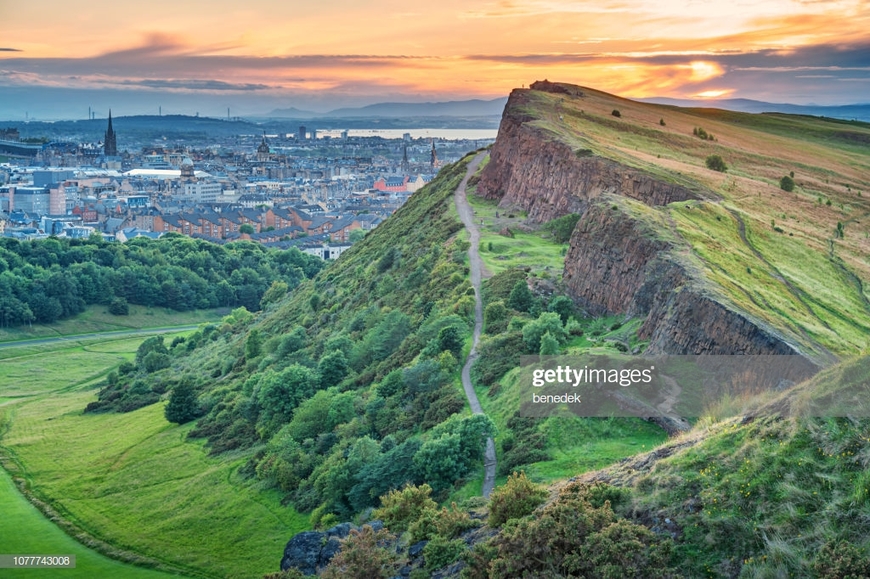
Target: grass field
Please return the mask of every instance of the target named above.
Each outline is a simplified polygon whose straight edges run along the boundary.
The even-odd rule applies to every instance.
[[[1,569],[0,574],[6,579],[53,579],[59,577],[74,579],[88,579],[100,577],[120,577],[132,579],[167,579],[176,575],[136,567],[110,559],[85,547],[66,534],[45,517],[18,492],[6,470],[0,469],[0,511],[3,515],[3,522],[0,526],[0,551],[5,554],[75,555],[77,566],[73,569]]]
[[[162,402],[127,414],[83,415],[82,408],[96,397],[92,382],[123,361],[132,358],[142,337],[78,345],[62,343],[8,355],[18,348],[5,351],[7,356],[0,367],[0,450],[11,473],[25,481],[30,493],[51,506],[62,518],[94,539],[191,575],[218,577],[255,577],[277,570],[283,546],[290,537],[307,526],[308,518],[281,504],[281,496],[239,476],[237,471],[248,459],[247,453],[210,457],[201,442],[186,439],[190,425],[178,426],[165,421]],[[34,509],[22,511],[32,525],[48,522]],[[98,567],[92,577],[129,576]],[[21,545],[22,552],[36,552],[46,547],[39,542]],[[92,552],[95,561],[105,559]],[[3,500],[14,501],[11,494]]]
[[[166,309],[133,305],[129,306],[130,313],[126,316],[116,316],[109,313],[106,305],[92,305],[75,317],[48,325],[37,325],[13,328],[0,328],[0,342],[74,335],[101,332],[196,324],[208,322],[217,322],[230,311],[226,308],[180,312]]]
[[[490,274],[496,274],[507,269],[518,267],[529,267],[532,272],[538,275],[548,275],[555,279],[561,277],[567,245],[556,243],[548,232],[540,230],[528,231],[524,224],[526,216],[523,212],[517,211],[506,212],[497,208],[497,201],[484,199],[473,194],[468,194],[468,200],[481,233],[479,251],[485,267]],[[506,228],[511,230],[513,237],[499,234]]]

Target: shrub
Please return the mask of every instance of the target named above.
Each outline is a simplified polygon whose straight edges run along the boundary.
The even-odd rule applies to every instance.
[[[613,115],[611,116],[617,117],[621,117],[621,114],[619,110],[615,109],[614,108],[611,114]]]
[[[559,314],[552,312],[544,312],[537,319],[525,325],[522,330],[523,338],[524,343],[528,352],[536,354],[540,351],[543,336],[548,333],[560,344],[566,337]]]
[[[721,156],[717,155],[711,155],[707,157],[705,162],[708,169],[715,170],[713,171],[723,172],[727,171],[727,166]]]
[[[200,411],[196,398],[196,394],[189,379],[183,379],[172,391],[170,395],[169,402],[165,409],[165,416],[167,421],[178,424],[183,424],[199,417]]]
[[[527,478],[524,472],[509,476],[505,485],[494,490],[490,498],[490,510],[488,524],[492,527],[500,526],[509,520],[523,517],[530,514],[547,499],[547,492],[544,488],[534,483]]]
[[[465,542],[460,539],[450,540],[440,536],[435,536],[423,549],[426,569],[429,571],[440,569],[457,561],[460,557],[467,549]]]
[[[123,297],[114,297],[110,303],[109,308],[109,312],[113,315],[119,316],[123,315],[125,316],[129,314],[129,306],[127,300]]]
[[[580,215],[576,213],[571,213],[558,218],[551,221],[545,225],[544,229],[552,232],[554,240],[558,243],[567,243],[570,239],[576,225],[580,218]]]
[[[789,176],[783,176],[780,181],[780,188],[786,192],[790,192],[794,190],[795,184],[794,180]]]
[[[856,579],[870,576],[870,559],[853,544],[846,542],[827,543],[819,552],[813,565],[813,569],[821,579]]]
[[[666,126],[666,124],[663,118],[659,121],[660,126]]]
[[[588,502],[585,486],[574,483],[566,488],[559,499],[546,507],[535,518],[527,517],[503,528],[502,533],[487,544],[479,545],[465,558],[469,565],[462,575],[469,578],[506,579],[516,577],[583,577],[588,579],[625,578],[662,579],[675,576],[673,569],[668,568],[671,550],[671,541],[659,539],[654,533],[642,526],[623,520],[618,520],[607,502],[599,508]]]
[[[356,577],[370,579],[387,579],[396,575],[403,562],[399,555],[393,550],[383,547],[395,540],[395,536],[384,530],[374,531],[371,526],[366,525],[359,531],[352,529],[348,537],[341,541],[341,550],[330,562],[321,575],[322,579],[341,579],[349,577]]]
[[[520,312],[528,312],[532,305],[533,296],[532,295],[525,280],[525,279],[517,281],[510,293],[507,304],[511,308]]]
[[[437,505],[431,497],[432,489],[427,483],[419,486],[409,484],[400,490],[394,490],[381,497],[381,507],[375,510],[372,514],[374,518],[382,520],[387,528],[395,532],[401,532],[406,530],[423,515],[426,510],[436,511]]]

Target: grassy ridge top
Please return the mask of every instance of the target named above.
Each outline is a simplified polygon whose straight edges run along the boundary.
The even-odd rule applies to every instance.
[[[870,124],[802,116],[741,113],[711,109],[690,109],[634,102],[591,89],[572,87],[573,95],[527,89],[520,107],[527,123],[575,150],[584,150],[645,172],[664,181],[685,185],[703,193],[704,202],[676,203],[656,209],[686,243],[687,257],[697,264],[713,290],[740,309],[769,324],[817,358],[856,354],[868,346],[870,307],[863,280],[870,278],[870,228],[863,222],[870,218]],[[724,173],[706,168],[706,158],[718,154],[728,166]],[[780,180],[787,175],[795,181],[791,193],[780,188]]]

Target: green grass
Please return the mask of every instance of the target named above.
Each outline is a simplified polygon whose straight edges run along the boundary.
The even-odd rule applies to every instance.
[[[184,325],[192,325],[209,322],[217,322],[230,311],[226,308],[181,312],[160,308],[130,305],[130,314],[126,316],[114,316],[108,312],[108,307],[104,305],[91,305],[82,313],[72,318],[47,325],[37,325],[14,328],[0,328],[0,342],[12,341],[113,331]]]
[[[81,414],[85,405],[96,397],[90,383],[123,360],[131,358],[142,338],[93,343],[86,346],[56,344],[35,354],[7,358],[0,367],[0,423],[5,426],[0,451],[8,457],[6,464],[15,475],[24,479],[32,495],[52,506],[66,520],[89,535],[116,548],[195,574],[218,577],[257,577],[277,569],[284,543],[308,525],[308,518],[281,504],[281,495],[275,491],[264,491],[257,483],[239,476],[238,469],[248,460],[250,452],[211,457],[201,441],[190,441],[185,437],[192,425],[176,426],[165,421],[162,402],[127,414]]]
[[[6,579],[52,579],[58,577],[73,579],[85,579],[119,577],[134,579],[159,579],[179,576],[153,570],[141,568],[110,559],[85,547],[66,534],[25,499],[16,489],[10,476],[5,470],[0,469],[0,511],[3,515],[3,522],[0,526],[0,550],[5,554],[19,554],[72,555],[76,556],[76,567],[72,569],[3,569],[0,573]]]
[[[487,270],[493,274],[516,267],[530,267],[532,273],[560,278],[564,264],[564,253],[568,245],[555,243],[548,232],[539,230],[528,232],[518,228],[525,221],[526,215],[518,211],[507,212],[497,207],[497,201],[484,199],[469,193],[468,200],[481,231],[479,253]],[[498,233],[505,228],[510,228],[514,237],[503,236]],[[480,226],[481,219],[485,223]]]

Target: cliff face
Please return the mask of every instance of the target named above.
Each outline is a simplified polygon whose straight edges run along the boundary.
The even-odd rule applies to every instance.
[[[698,197],[691,191],[597,156],[580,156],[546,132],[529,124],[533,117],[523,112],[529,104],[528,91],[514,91],[508,102],[490,161],[479,179],[478,194],[501,200],[500,206],[519,206],[528,212],[529,222],[542,223],[568,213],[582,214],[571,238],[562,277],[569,295],[591,315],[620,314],[645,318],[638,337],[649,340],[648,354],[800,354],[800,350],[767,325],[736,308],[717,294],[699,272],[689,270],[677,257],[686,247],[663,219],[645,219],[643,211],[628,211],[619,197],[628,197],[652,207]]]
[[[622,208],[603,201],[592,205],[584,212],[573,233],[566,259],[563,280],[569,293],[585,310],[594,315],[621,313],[646,319],[639,331],[639,337],[650,341],[647,354],[794,354],[798,351],[783,339],[748,316],[717,300],[700,289],[701,285],[672,255],[681,248],[672,241],[665,240],[651,225],[630,215]]]
[[[514,90],[509,98],[500,126],[499,135],[492,149],[489,163],[481,175],[477,193],[489,199],[500,199],[500,206],[517,206],[528,212],[530,222],[541,223],[569,213],[583,213],[591,201],[605,194],[616,194],[635,199],[650,205],[657,205],[697,198],[696,194],[682,186],[666,183],[640,171],[626,167],[610,160],[593,155],[587,151],[575,152],[567,145],[549,137],[544,131],[528,124],[533,118],[521,112],[529,103],[528,90]]]

